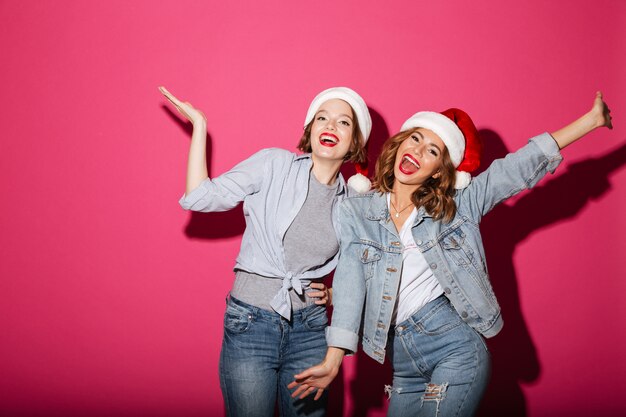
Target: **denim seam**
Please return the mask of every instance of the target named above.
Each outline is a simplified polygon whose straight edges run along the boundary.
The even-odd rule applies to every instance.
[[[472,369],[474,372],[472,381],[468,384],[468,388],[466,390],[465,395],[463,399],[459,404],[459,408],[455,411],[455,416],[458,416],[460,411],[467,400],[468,397],[471,390],[472,385],[476,382],[476,380],[478,373],[478,361],[479,349],[484,348],[481,346],[476,346],[476,342],[473,342],[474,346],[475,346],[473,366]],[[479,335],[475,335],[479,337]]]

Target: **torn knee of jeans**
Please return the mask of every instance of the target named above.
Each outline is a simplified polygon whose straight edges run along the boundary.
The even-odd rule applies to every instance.
[[[424,401],[440,401],[445,397],[445,393],[448,387],[448,383],[437,384],[427,383],[426,388],[423,398]]]
[[[384,393],[388,395],[388,399],[390,399],[392,395],[392,393],[396,393],[399,394],[402,392],[402,388],[394,388],[390,385],[385,385],[384,388]]]
[[[429,402],[431,401],[436,402],[436,407],[435,416],[439,416],[440,406],[441,401],[445,398],[445,394],[448,387],[448,383],[437,384],[427,383],[426,385],[426,389],[422,398],[422,406],[425,402]]]

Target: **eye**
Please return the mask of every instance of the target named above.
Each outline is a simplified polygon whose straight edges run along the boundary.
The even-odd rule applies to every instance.
[[[320,115],[320,116],[317,117],[316,120],[321,121],[322,121],[326,120],[325,116]]]
[[[411,135],[411,137],[415,142],[419,143],[419,137],[416,135]]]
[[[345,126],[350,127],[351,125],[349,121],[343,120],[339,122]]]
[[[429,151],[432,155],[436,157],[437,155],[438,157],[438,154],[436,150],[432,149],[429,150]]]

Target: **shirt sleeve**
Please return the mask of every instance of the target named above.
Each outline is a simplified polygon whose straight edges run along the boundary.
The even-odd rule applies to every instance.
[[[212,212],[225,211],[235,207],[248,195],[256,193],[260,190],[267,175],[268,167],[271,160],[276,157],[274,149],[265,149],[256,153],[247,159],[241,162],[227,172],[213,179],[207,178],[189,194],[183,195],[179,201],[180,205],[186,210],[205,212]]]
[[[458,201],[462,204],[469,206],[469,211],[474,221],[479,222],[481,218],[498,204],[526,189],[533,188],[548,172],[553,173],[562,160],[558,146],[550,134],[545,133],[531,139],[527,145],[501,159],[496,160],[482,173],[473,179],[466,189],[459,191],[461,195]]]
[[[339,207],[339,223],[341,235],[340,242],[340,250],[338,263],[333,280],[333,312],[331,324],[326,330],[327,345],[345,349],[351,352],[357,351],[362,311],[365,299],[366,287],[361,262],[357,257],[359,241],[354,230],[354,221],[358,221],[358,215],[350,209],[349,200],[344,200]]]

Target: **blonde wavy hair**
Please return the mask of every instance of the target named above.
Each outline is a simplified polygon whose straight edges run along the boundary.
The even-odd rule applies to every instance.
[[[411,199],[417,208],[423,207],[436,220],[451,221],[456,214],[457,207],[453,198],[455,194],[454,186],[456,178],[456,170],[450,158],[447,148],[443,149],[442,155],[443,161],[437,178],[432,177],[428,179],[412,194]],[[374,189],[382,193],[392,191],[395,179],[394,169],[397,151],[403,141],[410,137],[418,128],[414,128],[397,134],[388,139],[384,144],[381,153],[376,162],[373,185]]]

